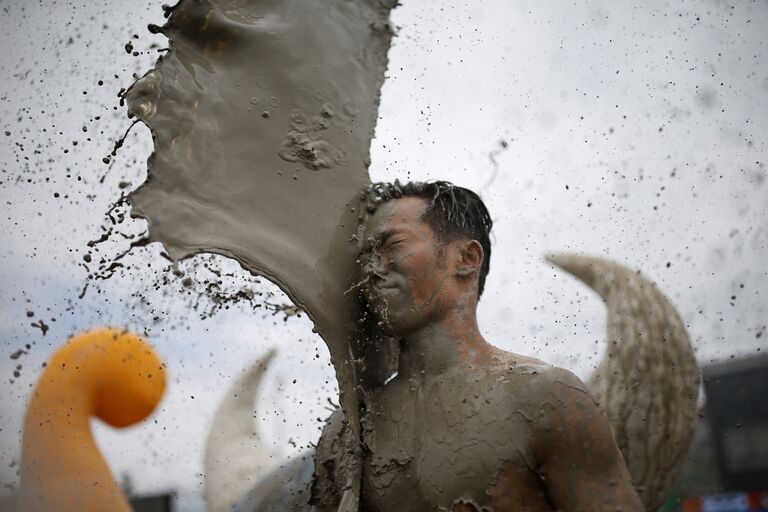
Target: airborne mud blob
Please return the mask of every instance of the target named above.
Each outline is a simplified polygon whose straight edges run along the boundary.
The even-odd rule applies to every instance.
[[[133,215],[149,220],[149,240],[161,242],[175,261],[204,251],[233,257],[248,271],[263,275],[279,285],[297,305],[306,311],[328,346],[339,382],[342,404],[354,431],[358,431],[354,370],[350,363],[349,342],[357,337],[354,294],[343,294],[354,282],[356,248],[352,241],[358,219],[359,192],[369,181],[367,168],[390,41],[389,12],[395,1],[350,2],[341,0],[308,1],[296,0],[264,1],[184,0],[168,10],[169,20],[160,30],[170,39],[170,51],[127,92],[130,113],[142,120],[152,131],[156,151],[150,156],[147,182],[130,196]],[[359,484],[357,465],[349,463],[350,501],[355,502]]]

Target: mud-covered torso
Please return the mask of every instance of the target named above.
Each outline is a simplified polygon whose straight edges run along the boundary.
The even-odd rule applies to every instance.
[[[548,371],[546,366],[499,366],[457,369],[435,376],[428,376],[412,379],[397,378],[368,397],[363,422],[364,461],[363,474],[364,499],[367,508],[381,512],[405,511],[451,510],[455,502],[463,500],[490,511],[490,499],[485,491],[493,484],[502,467],[508,464],[527,469],[526,474],[535,474],[535,461],[531,452],[531,439],[542,409],[535,397],[540,395],[541,373]]]

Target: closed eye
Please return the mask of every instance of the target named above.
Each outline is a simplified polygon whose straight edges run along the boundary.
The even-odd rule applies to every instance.
[[[390,239],[381,247],[380,251],[385,251],[391,249],[391,248],[401,244],[404,240],[400,239],[396,239],[394,240]]]

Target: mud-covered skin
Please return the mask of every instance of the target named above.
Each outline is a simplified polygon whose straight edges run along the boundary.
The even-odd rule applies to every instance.
[[[363,508],[372,511],[442,511],[519,510],[523,511],[586,510],[586,502],[594,510],[641,510],[637,496],[631,488],[624,464],[602,415],[581,381],[568,371],[547,365],[540,361],[495,350],[490,357],[485,356],[435,375],[427,372],[423,377],[397,378],[367,396],[365,402],[367,410],[363,415]],[[349,435],[338,410],[329,420],[317,448],[316,468],[336,468],[340,445]],[[316,473],[315,485],[326,490],[334,486],[333,475],[322,469]],[[333,502],[330,498],[320,510],[332,509]]]
[[[449,510],[461,499],[480,508],[492,505],[487,492],[504,466],[509,465],[524,471],[517,471],[512,483],[537,510],[551,510],[536,473],[536,459],[532,446],[535,430],[546,423],[547,402],[556,400],[554,393],[548,392],[557,373],[549,367],[538,365],[511,366],[499,362],[490,367],[480,368],[463,366],[439,375],[394,380],[372,394],[366,402],[368,409],[363,418],[365,455],[364,470],[364,499],[370,508],[381,512],[400,511]]]
[[[540,361],[499,352],[480,366],[466,364],[437,375],[426,375],[422,378],[395,379],[366,397],[367,410],[363,415],[363,497],[365,510],[377,511],[480,510],[520,510],[541,511],[556,510],[550,496],[563,494],[546,486],[546,443],[569,442],[560,435],[559,419],[570,407],[568,396],[576,393],[593,403],[581,381],[568,371],[547,365]],[[338,449],[347,433],[338,410],[329,420],[317,449],[317,467],[334,468],[337,464]],[[316,485],[333,484],[333,477],[321,470]],[[575,467],[567,485],[577,485],[579,468]],[[602,489],[594,501],[613,500]],[[625,499],[621,488],[615,499]],[[624,465],[616,451],[613,456]]]

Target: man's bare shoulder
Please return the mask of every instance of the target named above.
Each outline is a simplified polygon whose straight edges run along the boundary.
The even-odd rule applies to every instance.
[[[494,374],[508,396],[508,403],[522,412],[526,410],[539,416],[567,406],[578,396],[580,402],[584,400],[593,401],[584,382],[567,369],[555,366],[535,358],[495,349],[492,357],[487,361],[484,370]]]
[[[545,386],[549,384],[586,391],[586,385],[575,375],[566,369],[549,364],[542,360],[528,356],[513,353],[494,348],[492,355],[487,360],[487,368],[491,371],[512,376],[519,375],[536,375],[540,385]]]
[[[513,416],[497,415],[514,419],[519,415],[523,416],[529,429],[528,447],[537,472],[542,478],[548,497],[557,510],[642,510],[642,505],[631,484],[631,480],[622,456],[615,442],[605,415],[582,381],[570,371],[534,359],[511,354],[499,354],[492,366],[507,383],[503,390],[508,398],[504,406],[510,408],[507,413],[514,411]],[[513,490],[509,496],[517,496]]]

